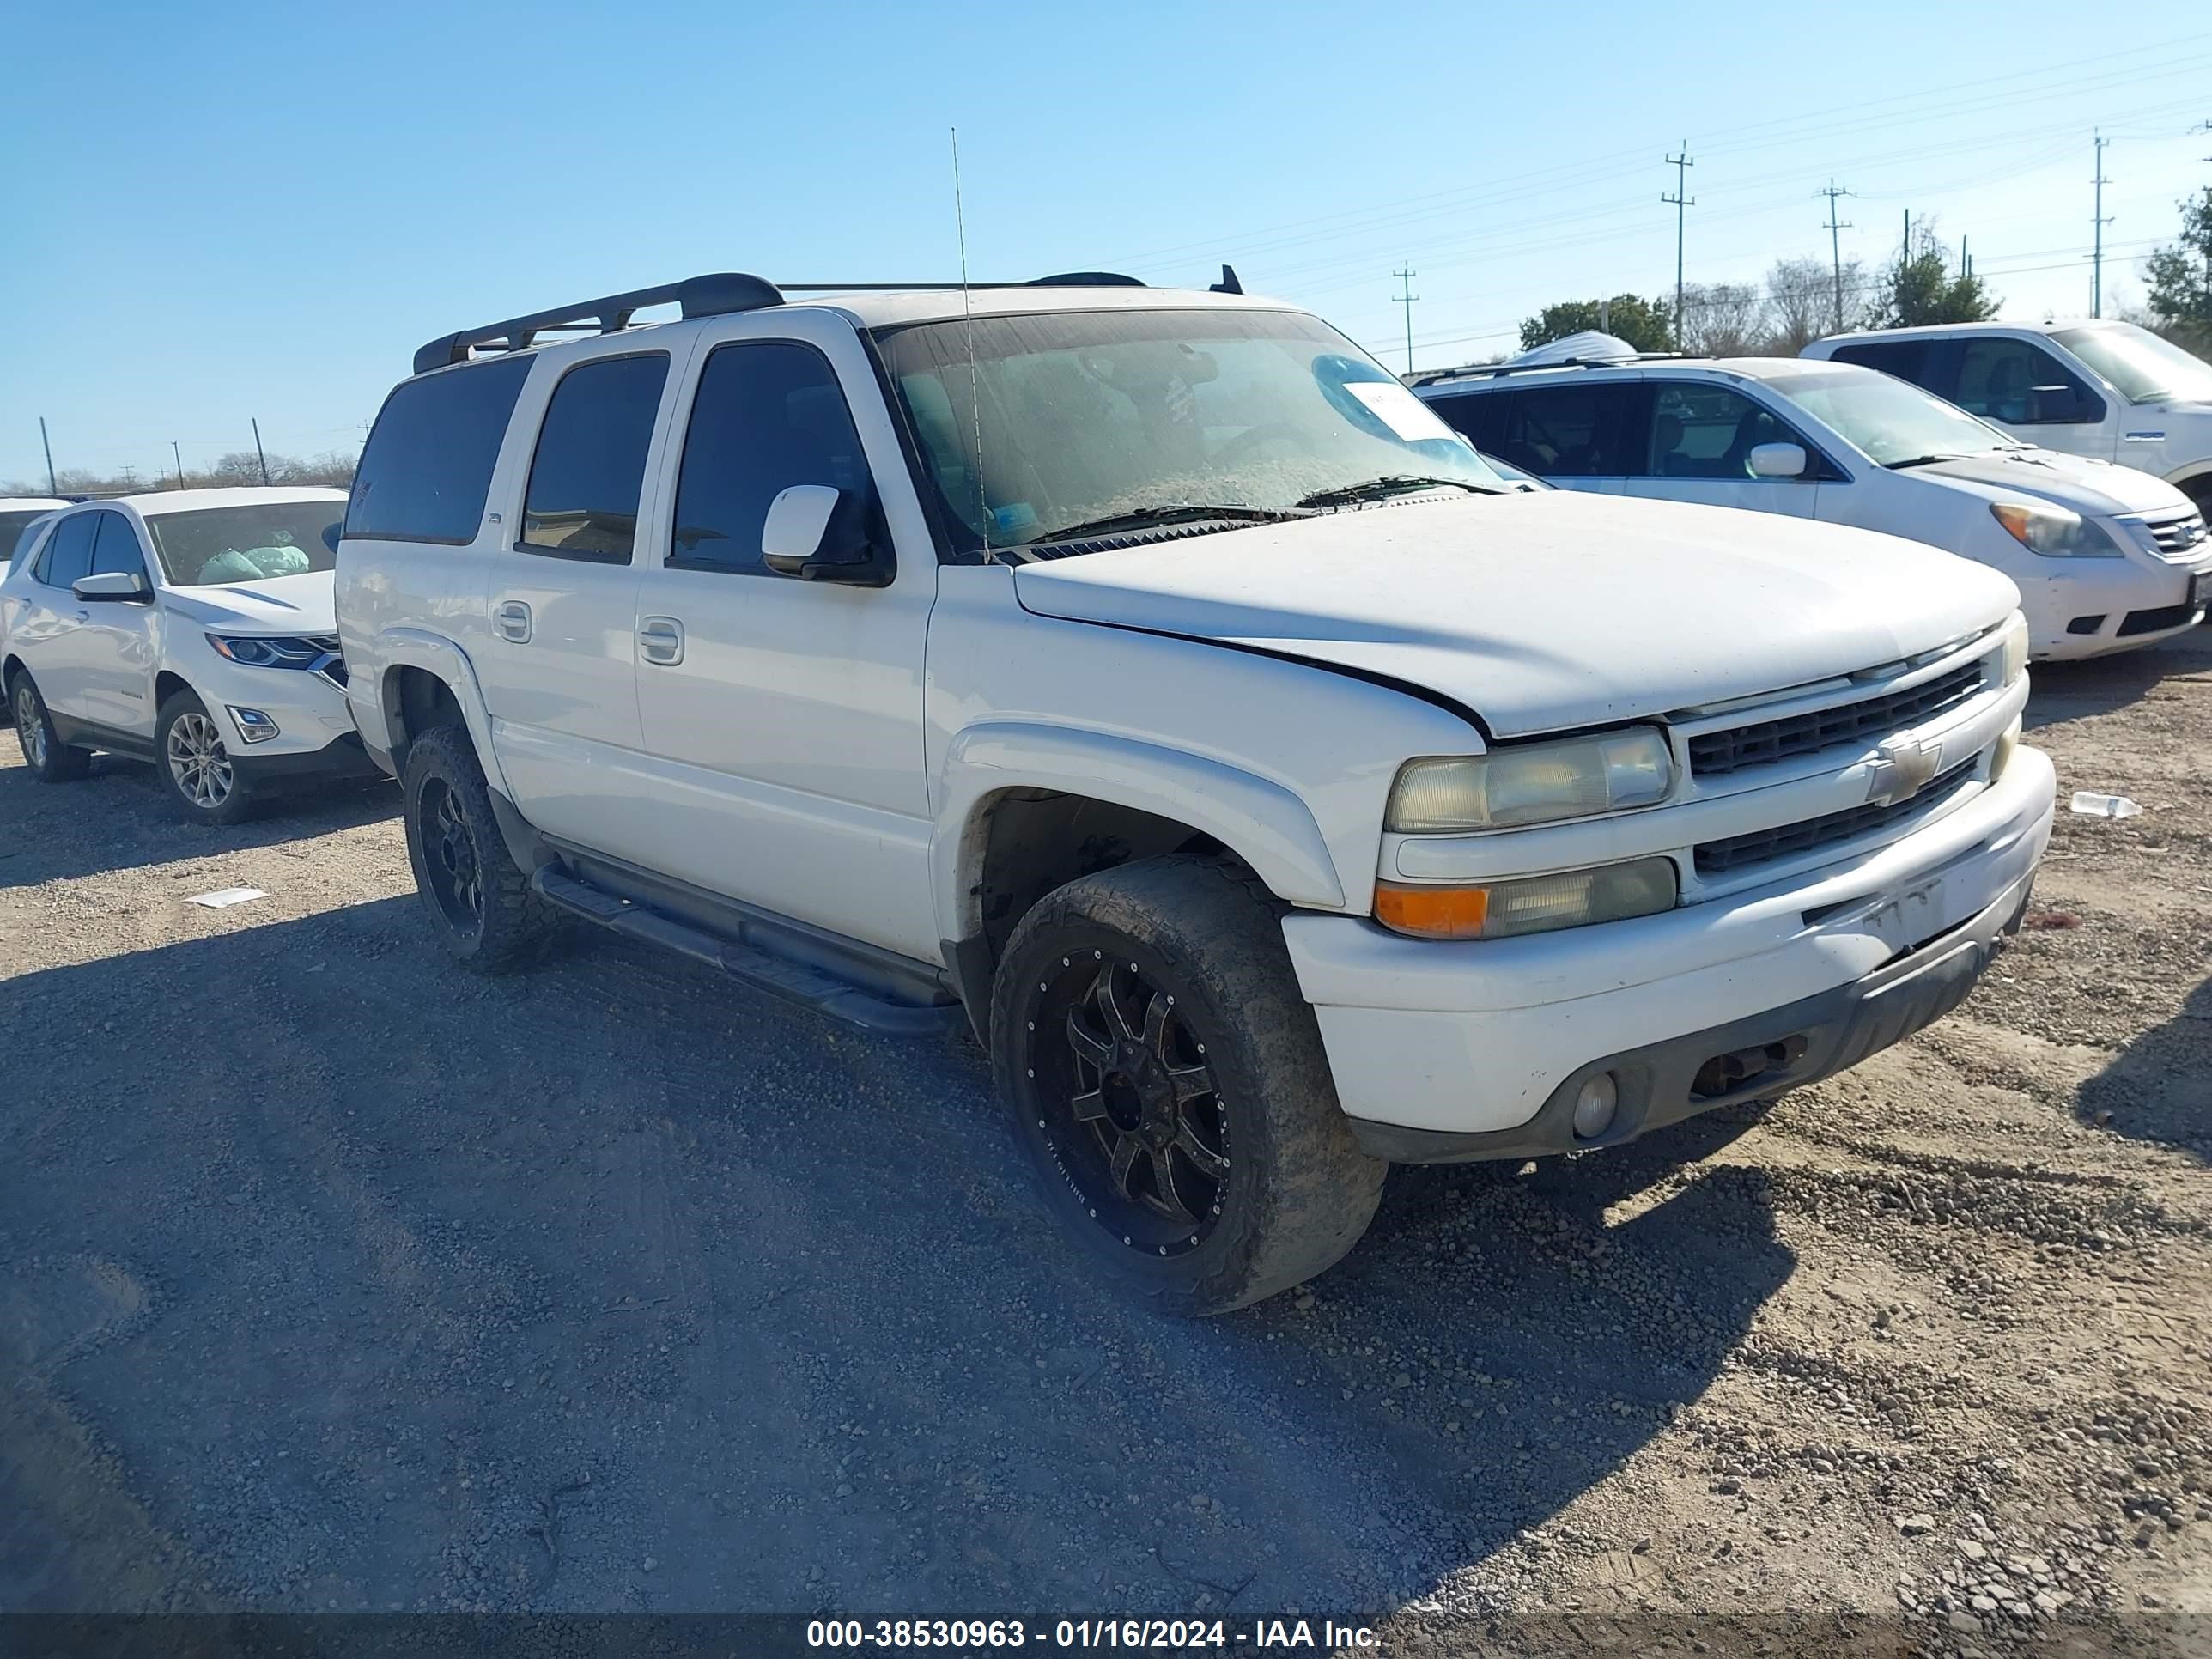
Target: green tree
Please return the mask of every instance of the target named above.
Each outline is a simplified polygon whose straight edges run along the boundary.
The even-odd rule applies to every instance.
[[[1639,351],[1668,351],[1674,349],[1671,301],[1656,301],[1624,293],[1606,302],[1595,300],[1560,302],[1547,307],[1539,316],[1525,319],[1519,327],[1523,350],[1530,349],[1579,331],[1601,330],[1620,338]]]
[[[2191,340],[2212,342],[2212,187],[2206,187],[2197,198],[2181,202],[2182,231],[2177,242],[2150,255],[2144,270],[2150,283],[2148,307],[2168,329]]]
[[[1949,248],[1937,237],[1932,220],[1915,225],[1896,262],[1875,279],[1879,285],[1866,313],[1864,326],[1875,329],[1979,321],[1995,317],[2002,303],[1999,297],[1989,292],[1978,276],[1951,270]]]

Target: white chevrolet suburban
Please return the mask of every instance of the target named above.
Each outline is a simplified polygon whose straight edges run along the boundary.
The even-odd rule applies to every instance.
[[[337,609],[353,710],[369,753],[404,781],[407,841],[428,917],[449,951],[488,971],[532,961],[570,917],[682,951],[757,988],[881,1030],[974,1027],[1050,1204],[1104,1267],[1164,1308],[1212,1313],[1261,1298],[1329,1267],[1368,1224],[1388,1164],[1524,1157],[1617,1144],[1711,1107],[1767,1097],[1852,1064],[1956,1006],[2020,916],[2051,823],[2053,769],[2020,739],[2027,639],[2007,578],[1944,553],[1856,529],[1716,509],[1510,489],[1389,373],[1311,315],[1239,293],[1158,290],[1097,274],[1028,283],[826,291],[713,276],[469,329],[426,345],[382,410],[364,453],[339,549]]]

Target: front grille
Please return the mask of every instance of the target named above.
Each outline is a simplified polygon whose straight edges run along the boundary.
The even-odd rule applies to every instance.
[[[1791,824],[1698,844],[1694,849],[1694,866],[1700,876],[1717,876],[1844,842],[1886,827],[1939,805],[1969,781],[1979,760],[1978,755],[1945,770],[1910,799],[1888,804],[1870,803]]]
[[[1977,660],[1911,689],[1844,705],[1692,737],[1688,741],[1691,772],[1697,777],[1716,776],[1816,752],[1824,749],[1876,736],[1886,737],[1965,702],[1983,688],[1984,665]]]
[[[322,674],[337,686],[344,687],[348,681],[347,669],[340,652],[340,640],[337,635],[318,636],[304,636],[307,643],[325,653],[325,659],[315,665],[314,671]]]
[[[2160,555],[2170,559],[2189,559],[2207,538],[2207,526],[2203,516],[2193,511],[2162,520],[2144,520]]]

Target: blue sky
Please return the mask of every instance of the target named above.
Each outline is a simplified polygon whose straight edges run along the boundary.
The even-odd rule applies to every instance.
[[[1498,9],[1459,3],[1000,5],[468,4],[158,6],[91,3],[17,9],[0,142],[0,314],[13,323],[0,362],[0,480],[42,477],[37,416],[48,417],[58,465],[165,471],[177,439],[187,468],[250,444],[253,416],[272,450],[350,448],[417,343],[460,325],[702,270],[738,268],[789,281],[945,279],[957,272],[946,129],[960,126],[970,270],[980,280],[1092,267],[1201,284],[1231,258],[1250,289],[1304,302],[1402,367],[1393,268],[1414,266],[1416,361],[1447,364],[1504,349],[1517,319],[1553,299],[1672,288],[1675,233],[1665,153],[1690,146],[1689,278],[1753,279],[1777,256],[1826,253],[1822,184],[1845,184],[1844,253],[1886,258],[1908,207],[1971,248],[2012,315],[2087,312],[2093,126],[2106,129],[2107,304],[2142,295],[2136,261],[2176,229],[2175,200],[2211,179],[2212,25],[2199,0],[2142,0],[2121,11],[2024,0],[2008,4]]]

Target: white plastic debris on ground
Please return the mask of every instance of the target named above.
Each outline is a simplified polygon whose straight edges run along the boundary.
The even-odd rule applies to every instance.
[[[2076,814],[2115,818],[2125,818],[2140,815],[2143,810],[2138,803],[2127,797],[2078,790],[2071,796],[2070,811]]]
[[[266,897],[266,891],[249,887],[232,887],[191,897],[188,902],[211,908],[221,909],[241,903]]]

